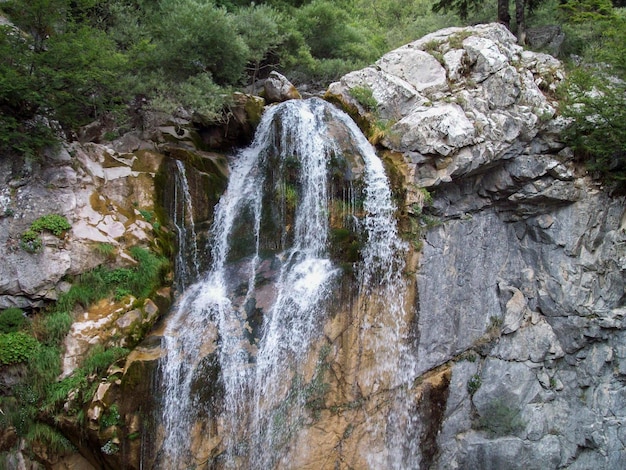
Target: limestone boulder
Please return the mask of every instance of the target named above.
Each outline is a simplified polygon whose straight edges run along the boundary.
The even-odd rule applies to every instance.
[[[381,141],[386,148],[403,153],[406,157],[419,162],[414,171],[414,184],[421,186],[434,186],[468,174],[475,173],[499,160],[508,159],[523,153],[527,144],[534,141],[541,128],[547,127],[555,113],[556,103],[544,91],[552,92],[563,78],[562,67],[552,56],[523,50],[509,31],[501,25],[490,24],[464,28],[450,28],[434,33],[388,53],[372,66],[349,74],[329,86],[326,97],[341,103],[375,129],[377,120],[385,119],[387,131]],[[351,90],[370,89],[377,104],[375,112],[358,105]]]
[[[281,102],[292,99],[300,99],[301,95],[296,88],[286,77],[275,71],[272,71],[264,83],[264,97],[268,103],[274,103]]]

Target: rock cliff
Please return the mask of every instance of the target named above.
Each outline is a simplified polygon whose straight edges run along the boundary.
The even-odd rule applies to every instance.
[[[623,356],[626,249],[626,216],[623,197],[612,197],[571,162],[571,154],[558,137],[563,125],[553,93],[564,73],[554,57],[523,50],[505,28],[494,24],[467,28],[441,30],[386,55],[371,67],[349,74],[330,87],[328,94],[374,127],[377,120],[386,120],[387,131],[381,142],[384,147],[403,156],[405,184],[428,188],[434,198],[424,221],[425,237],[416,276],[419,300],[416,306],[418,371],[425,373],[445,364],[452,370],[444,410],[427,468],[620,468],[626,464],[623,428],[625,416]],[[373,112],[358,101],[355,89],[368,88],[377,102]]]

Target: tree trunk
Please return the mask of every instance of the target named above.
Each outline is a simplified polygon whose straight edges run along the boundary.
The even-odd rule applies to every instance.
[[[516,10],[516,19],[517,33],[518,43],[521,45],[525,45],[526,32],[525,13],[526,4],[526,0],[515,0]]]
[[[510,30],[510,20],[511,18],[509,12],[509,0],[498,0],[498,22],[504,25]]]

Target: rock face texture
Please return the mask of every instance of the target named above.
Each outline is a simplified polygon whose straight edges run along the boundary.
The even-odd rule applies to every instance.
[[[376,119],[387,119],[389,130],[381,143],[404,156],[406,184],[429,188],[434,200],[423,223],[426,233],[417,274],[417,370],[422,374],[448,363],[452,370],[443,418],[435,441],[431,468],[620,468],[626,465],[624,446],[625,397],[623,361],[626,271],[626,216],[623,198],[610,198],[605,190],[576,171],[558,134],[564,123],[555,114],[558,104],[550,97],[563,73],[553,57],[522,50],[509,32],[495,24],[460,29],[454,28],[434,33],[388,54],[370,68],[350,73],[327,92],[363,119],[373,119],[350,91],[356,87],[369,88],[378,103]]]
[[[98,251],[98,246],[104,244],[122,253],[126,247],[141,243],[150,243],[152,226],[143,215],[154,211],[154,177],[164,156],[150,148],[134,148],[137,152],[117,152],[111,148],[96,144],[74,144],[64,147],[43,163],[37,162],[25,163],[19,168],[20,162],[5,159],[0,162],[3,181],[0,191],[0,256],[4,261],[0,264],[0,309],[16,306],[23,308],[42,306],[44,302],[54,300],[67,285],[61,282],[64,276],[76,275],[94,268],[106,260],[106,255]],[[72,228],[59,238],[49,234],[42,234],[42,248],[33,253],[23,249],[20,245],[21,235],[36,218],[51,214],[65,216]]]

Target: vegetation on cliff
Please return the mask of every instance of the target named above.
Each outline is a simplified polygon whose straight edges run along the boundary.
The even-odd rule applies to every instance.
[[[79,304],[86,309],[100,299],[107,298],[119,300],[132,296],[133,305],[142,305],[144,300],[163,284],[168,264],[166,259],[144,248],[134,247],[129,251],[137,263],[133,268],[117,268],[101,266],[77,277],[69,290],[61,295],[57,302],[33,316],[26,317],[20,309],[12,308],[0,312],[0,367],[4,366],[3,373],[10,375],[9,370],[15,370],[16,379],[14,383],[4,384],[0,396],[0,432],[5,438],[2,451],[6,451],[20,440],[25,440],[28,445],[26,451],[37,459],[43,457],[36,452],[43,447],[59,456],[73,449],[69,441],[58,432],[58,417],[62,415],[79,422],[85,419],[85,406],[90,402],[97,387],[109,366],[127,355],[128,349],[110,344],[93,346],[81,363],[69,376],[59,380],[62,368],[61,357],[63,342],[73,323],[72,313]],[[134,343],[142,337],[132,337]],[[135,345],[127,341],[124,345],[131,346]]]

